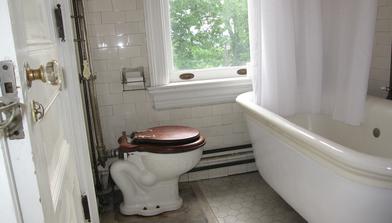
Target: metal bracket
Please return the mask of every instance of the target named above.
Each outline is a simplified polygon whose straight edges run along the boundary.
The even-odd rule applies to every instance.
[[[5,131],[7,138],[8,136],[11,140],[16,139],[21,139],[25,137],[24,134],[22,122],[22,114],[21,105],[17,96],[17,89],[15,75],[14,67],[12,61],[9,60],[5,61],[0,61],[0,86],[1,90],[0,101],[0,130]]]
[[[65,42],[65,35],[63,22],[62,15],[61,5],[59,4],[57,4],[57,8],[54,9],[55,15],[56,25],[58,33],[58,37],[60,38],[62,42]]]
[[[41,104],[38,102],[33,100],[31,103],[31,107],[32,115],[34,121],[37,122],[43,119],[45,114],[45,107]]]
[[[14,67],[12,61],[8,60],[6,61],[0,61],[0,82],[1,94],[0,96],[5,97],[16,97],[17,93],[16,87],[16,83]]]
[[[81,200],[84,213],[85,218],[85,222],[91,222],[91,218],[89,208],[88,198],[87,195],[84,194],[81,196]]]
[[[44,118],[46,113],[48,112],[58,96],[60,95],[62,88],[61,86],[58,86],[58,88],[54,94],[51,98],[48,104],[44,105],[32,99],[31,106],[32,117],[35,122],[39,122],[40,121]]]
[[[25,137],[23,129],[22,120],[22,114],[21,107],[19,101],[20,100],[16,98],[12,99],[1,97],[0,100],[0,130],[1,130],[5,131],[7,138],[8,136],[11,140],[16,139],[22,139]]]

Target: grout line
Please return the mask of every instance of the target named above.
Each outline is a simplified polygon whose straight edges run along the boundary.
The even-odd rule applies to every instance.
[[[208,201],[205,195],[201,189],[198,183],[199,182],[195,182],[191,184],[192,189],[196,195],[197,201],[201,207],[208,221],[208,223],[219,223],[219,222],[208,202]]]

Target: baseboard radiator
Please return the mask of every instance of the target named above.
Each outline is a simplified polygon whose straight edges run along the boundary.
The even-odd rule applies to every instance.
[[[243,145],[214,149],[204,150],[202,158],[198,165],[191,170],[180,177],[180,182],[186,182],[221,177],[257,171],[254,158],[252,144],[247,144]],[[104,191],[109,190],[108,186],[109,172],[109,167],[111,163],[118,159],[119,154],[117,149],[108,151],[108,165],[104,168],[100,168],[99,170],[103,185]]]
[[[193,181],[207,179],[232,175],[250,172],[253,172],[257,170],[253,153],[253,149],[251,144],[242,145],[222,148],[216,149],[212,149],[203,151],[203,155],[200,162],[197,166],[187,173],[181,176],[180,181],[183,182]]]

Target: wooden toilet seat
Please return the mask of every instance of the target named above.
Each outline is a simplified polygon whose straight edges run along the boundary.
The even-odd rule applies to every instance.
[[[139,132],[135,132],[131,134],[131,140],[129,143],[129,138],[123,131],[123,136],[119,138],[119,149],[121,153],[128,152],[146,152],[166,154],[175,153],[179,153],[191,151],[199,148],[205,145],[205,139],[201,136],[199,131],[194,128],[182,126],[158,126],[160,127],[155,127]]]

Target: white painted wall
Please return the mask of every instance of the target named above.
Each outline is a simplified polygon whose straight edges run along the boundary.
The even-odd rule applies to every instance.
[[[387,92],[380,90],[380,88],[389,85],[389,80],[391,57],[392,31],[392,0],[379,0],[379,3],[376,27],[376,32],[375,36],[373,53],[373,57],[370,75],[369,82],[369,86],[368,93],[375,96],[386,97]]]

